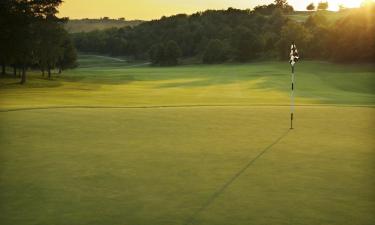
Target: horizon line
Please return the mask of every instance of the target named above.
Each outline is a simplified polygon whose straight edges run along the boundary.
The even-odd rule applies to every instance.
[[[62,18],[67,18],[70,20],[86,20],[84,19],[93,20],[100,20],[106,17],[108,17],[109,20],[118,20],[122,18],[124,18],[124,21],[148,21],[159,20],[164,17],[170,17],[178,15],[185,15],[190,16],[194,14],[211,10],[214,11],[219,11],[226,10],[230,8],[242,10],[254,10],[249,8],[245,9],[229,7],[225,9],[209,9],[209,8],[202,11],[198,11],[191,13],[177,13],[169,15],[163,15],[158,18],[149,19],[133,18],[127,19],[127,18],[123,16],[115,17],[106,16],[98,17],[72,17],[62,16]],[[294,12],[312,13],[317,12],[320,10],[307,11],[309,10],[295,10]],[[325,10],[323,11],[330,12],[341,12],[338,10]],[[349,9],[357,9],[360,7],[354,7],[352,8],[346,8]]]

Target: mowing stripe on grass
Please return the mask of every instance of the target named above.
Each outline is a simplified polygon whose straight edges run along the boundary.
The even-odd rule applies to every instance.
[[[34,107],[16,108],[0,109],[0,113],[3,112],[24,111],[37,110],[60,109],[141,109],[164,108],[183,108],[206,107],[290,107],[290,105],[282,104],[253,104],[249,105],[161,105],[139,106],[94,106],[96,105],[90,106],[80,105],[62,106],[56,106]],[[341,104],[343,105],[337,104],[299,104],[294,106],[303,107],[359,107],[374,108],[374,105],[353,105]]]
[[[288,129],[287,131],[282,134],[282,135],[269,145],[262,150],[257,156],[250,160],[247,164],[231,177],[215,192],[193,213],[191,217],[188,218],[184,224],[185,225],[189,225],[194,223],[198,214],[199,214],[211,205],[215,200],[218,197],[238,178],[263,155],[279,142],[288,134],[290,130]]]

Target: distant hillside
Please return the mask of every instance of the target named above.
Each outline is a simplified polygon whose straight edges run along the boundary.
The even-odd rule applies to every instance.
[[[89,32],[95,30],[102,30],[115,27],[117,28],[121,27],[130,26],[136,26],[146,21],[138,20],[129,20],[131,21],[116,19],[73,19],[68,22],[65,26],[68,32],[70,33]],[[297,11],[287,17],[299,22],[303,22],[314,12],[301,11]],[[326,15],[329,21],[334,22],[340,18],[348,14],[349,10],[342,12],[336,12],[328,11],[324,12]]]
[[[132,21],[113,19],[72,19],[74,20],[69,20],[69,21],[65,26],[68,32],[70,33],[87,32],[95,30],[102,30],[104,29],[116,27],[116,28],[128,26],[136,26],[145,21],[137,20],[130,20]]]
[[[339,12],[331,11],[321,11],[321,13],[324,13],[328,20],[328,21],[332,23],[343,17],[347,15],[352,11],[351,9],[347,9],[347,10]],[[294,20],[298,22],[303,22],[312,14],[316,12],[301,11],[296,11],[292,14],[288,15],[289,18]]]

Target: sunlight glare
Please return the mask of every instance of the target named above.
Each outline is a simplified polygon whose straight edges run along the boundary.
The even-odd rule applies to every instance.
[[[329,9],[337,11],[339,9],[339,5],[342,5],[347,8],[355,8],[360,7],[363,0],[328,0],[329,5]],[[320,2],[319,0],[318,2]]]

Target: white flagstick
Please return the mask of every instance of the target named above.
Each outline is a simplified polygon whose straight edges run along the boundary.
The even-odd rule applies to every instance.
[[[292,83],[291,98],[291,125],[290,129],[293,129],[293,122],[294,106],[294,80],[295,76],[294,71],[294,65],[292,65],[292,78],[291,76]]]
[[[290,129],[293,129],[294,105],[294,90],[295,86],[294,83],[295,79],[294,66],[296,62],[297,62],[299,58],[298,51],[295,44],[294,45],[294,41],[291,46],[290,58],[290,62],[292,70],[292,76],[291,78],[292,82],[291,99],[291,125]]]

